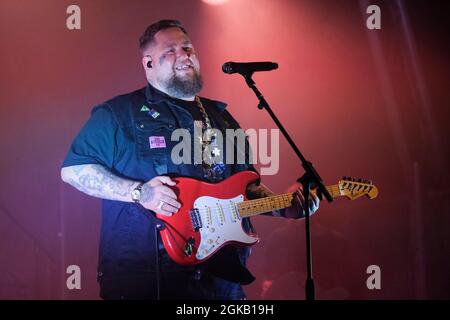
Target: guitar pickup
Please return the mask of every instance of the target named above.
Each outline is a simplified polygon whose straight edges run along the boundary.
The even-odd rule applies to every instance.
[[[190,210],[190,214],[192,226],[195,231],[198,231],[201,227],[202,229],[202,223],[200,213],[198,209],[197,208],[193,208],[195,209]]]

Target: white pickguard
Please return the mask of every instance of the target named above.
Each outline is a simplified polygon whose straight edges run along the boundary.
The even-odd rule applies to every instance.
[[[237,204],[244,201],[243,194],[231,199],[220,199],[208,196],[203,196],[196,199],[194,203],[194,208],[199,210],[202,226],[199,230],[201,238],[198,250],[196,256],[197,260],[202,260],[206,258],[216,251],[220,246],[227,242],[232,241],[248,244],[253,244],[257,242],[259,238],[251,236],[244,232],[242,227],[241,218],[239,214]]]

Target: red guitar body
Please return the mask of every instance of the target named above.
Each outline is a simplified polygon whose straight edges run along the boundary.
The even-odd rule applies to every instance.
[[[258,242],[259,238],[254,234],[247,234],[242,227],[242,222],[237,205],[246,199],[246,188],[248,184],[256,181],[259,177],[257,173],[250,171],[242,171],[221,182],[213,184],[200,181],[195,179],[182,177],[173,179],[178,183],[173,188],[182,206],[177,213],[170,217],[157,213],[157,217],[165,222],[165,227],[161,231],[162,241],[170,257],[177,263],[183,265],[194,265],[205,261],[216,253],[224,246],[231,243],[246,245],[251,245]]]

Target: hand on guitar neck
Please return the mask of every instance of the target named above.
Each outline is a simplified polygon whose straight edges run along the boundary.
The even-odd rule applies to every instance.
[[[303,189],[301,184],[296,190],[292,192],[293,197],[292,202],[292,206],[279,210],[275,210],[271,212],[271,216],[283,216],[283,217],[296,219],[305,217],[305,200],[303,194]],[[263,198],[277,195],[262,183],[258,184],[251,184],[247,186],[246,192],[249,199],[256,199]],[[313,190],[311,190],[309,202],[309,210],[310,216],[316,212],[319,208],[320,200],[316,194]]]

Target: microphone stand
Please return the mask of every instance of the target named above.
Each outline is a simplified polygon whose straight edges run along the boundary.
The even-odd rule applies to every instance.
[[[282,133],[300,160],[305,171],[304,175],[297,180],[303,187],[303,193],[306,205],[305,207],[306,251],[307,277],[305,284],[305,292],[306,300],[315,300],[315,291],[314,282],[312,276],[312,265],[311,244],[309,208],[309,204],[310,188],[317,188],[318,190],[317,194],[321,200],[323,195],[328,202],[332,202],[333,198],[324,185],[321,178],[310,161],[306,160],[298,148],[272,110],[262,94],[261,94],[252,78],[253,72],[250,72],[243,75],[248,86],[253,90],[259,101],[258,107],[260,110],[265,109]]]

